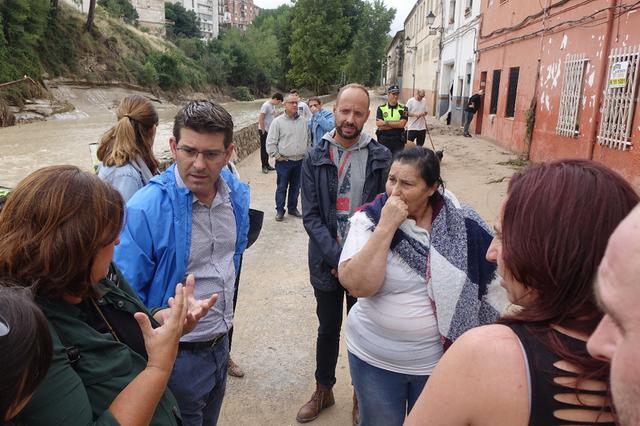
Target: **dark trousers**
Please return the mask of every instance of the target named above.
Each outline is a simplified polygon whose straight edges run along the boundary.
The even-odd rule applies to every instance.
[[[268,158],[269,160],[268,152],[267,154],[266,147],[266,141],[268,132],[267,131],[263,132],[259,130],[260,140],[260,155],[262,167],[268,167],[269,165]]]
[[[232,326],[228,333],[229,343],[229,351],[231,351],[231,347],[233,338],[233,332],[235,325],[235,314],[237,303],[238,293],[240,278],[243,256],[241,255],[240,257],[238,270],[236,276],[234,287],[233,306],[234,322],[234,326]]]
[[[317,303],[317,307],[316,311],[319,322],[316,352],[316,366],[315,377],[317,382],[326,387],[332,388],[336,381],[335,373],[339,350],[340,333],[341,329],[343,313],[344,300],[346,295],[347,314],[358,299],[349,295],[344,288],[340,287],[335,291],[326,292],[314,288],[314,293]]]
[[[424,130],[409,130],[408,133],[408,140],[413,142],[414,141],[415,141],[417,146],[423,146],[425,141],[426,135],[426,129]]]
[[[298,200],[300,192],[301,178],[301,172],[302,160],[291,161],[293,160],[282,161],[276,160],[275,166],[277,175],[277,185],[275,197],[277,213],[284,214],[285,200],[287,201],[287,210],[290,212],[297,209]]]
[[[390,150],[392,155],[404,149],[405,143],[405,141],[400,137],[396,138],[380,138],[379,142]]]

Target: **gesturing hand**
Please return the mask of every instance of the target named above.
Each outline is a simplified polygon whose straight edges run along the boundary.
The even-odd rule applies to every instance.
[[[404,222],[408,215],[408,205],[399,197],[392,194],[387,200],[383,208],[382,208],[379,226],[390,229],[394,231]]]
[[[183,335],[192,331],[195,327],[200,319],[206,315],[215,304],[218,298],[218,294],[213,294],[210,298],[201,300],[195,299],[194,294],[195,280],[193,274],[189,274],[185,282],[184,291],[184,297],[187,308],[187,313],[184,320]],[[168,315],[171,308],[176,301],[175,298],[169,298],[168,303],[170,308],[159,311],[153,316],[162,324],[166,319],[166,315]],[[182,283],[177,285],[182,287]],[[177,287],[176,288],[176,296],[177,294]]]
[[[182,334],[187,313],[187,304],[185,298],[185,290],[181,283],[176,286],[176,293],[172,303],[171,307],[165,310],[163,325],[154,329],[151,324],[149,317],[144,312],[135,312],[134,317],[138,323],[142,333],[148,357],[147,367],[157,368],[168,373],[172,370],[176,357],[179,340]]]

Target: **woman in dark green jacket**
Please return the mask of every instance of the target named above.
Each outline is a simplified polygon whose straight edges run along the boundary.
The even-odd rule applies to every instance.
[[[36,300],[47,318],[53,342],[53,360],[46,377],[16,421],[20,424],[35,425],[139,424],[180,425],[180,416],[175,399],[166,386],[174,363],[180,336],[193,327],[215,302],[215,298],[197,302],[193,298],[193,279],[189,278],[185,287],[178,283],[171,306],[151,316],[111,261],[124,218],[124,206],[120,194],[97,177],[72,166],[54,166],[38,170],[20,182],[9,198],[0,216],[0,277],[10,278],[26,286],[35,285]]]

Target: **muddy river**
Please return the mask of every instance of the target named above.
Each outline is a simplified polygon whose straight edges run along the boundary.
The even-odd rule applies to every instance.
[[[91,157],[89,145],[98,141],[101,136],[115,121],[115,109],[122,98],[136,92],[131,90],[120,88],[87,88],[72,86],[61,86],[53,90],[56,97],[69,101],[76,107],[76,111],[63,115],[59,118],[0,129],[0,186],[13,187],[23,178],[33,171],[44,166],[59,164],[71,164],[87,169],[91,169]],[[160,117],[154,148],[156,155],[168,150],[168,142],[172,127],[173,118],[177,110],[176,106],[167,102],[154,102]],[[223,104],[232,115],[237,130],[256,121],[260,106],[264,100],[248,102],[233,102]]]

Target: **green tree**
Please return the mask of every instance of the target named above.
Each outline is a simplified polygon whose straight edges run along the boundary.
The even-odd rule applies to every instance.
[[[10,80],[21,77],[26,74],[35,78],[40,78],[41,66],[37,51],[38,46],[42,41],[47,30],[49,20],[50,4],[48,0],[13,0],[11,1],[0,1],[0,15],[2,26],[3,36],[0,42],[0,56],[4,56],[6,60],[0,61],[0,80]]]
[[[178,37],[197,38],[201,38],[200,25],[200,20],[194,11],[188,11],[179,3],[174,4],[166,1],[165,6],[165,18],[174,24],[167,27],[167,36],[171,39],[177,39]]]
[[[338,82],[342,60],[341,61],[339,46],[349,31],[348,20],[343,14],[342,1],[338,0],[327,0],[322,2],[315,0],[297,0],[292,10],[292,25],[293,33],[289,56],[292,66],[288,73],[288,77],[297,85],[310,87],[317,93]]]
[[[358,18],[358,22],[352,44],[349,49],[348,57],[343,68],[348,80],[368,85],[373,85],[377,83],[380,70],[380,61],[384,60],[388,32],[396,12],[394,8],[387,9],[382,0],[373,0],[372,3],[363,3]]]
[[[281,87],[285,87],[289,86],[287,74],[291,67],[291,63],[289,57],[289,50],[292,39],[291,12],[292,8],[288,5],[282,5],[276,9],[262,11],[252,25],[270,32],[276,38],[278,50],[276,58],[279,63],[278,68],[278,73],[275,84]]]
[[[98,0],[98,4],[105,8],[105,9],[109,15],[115,18],[123,19],[125,22],[136,25],[139,16],[134,6],[127,0]]]

